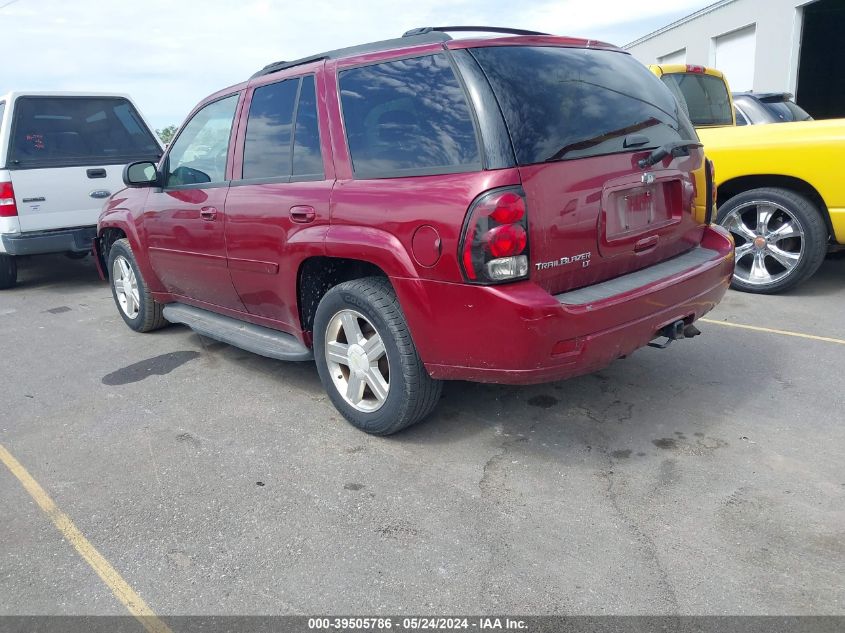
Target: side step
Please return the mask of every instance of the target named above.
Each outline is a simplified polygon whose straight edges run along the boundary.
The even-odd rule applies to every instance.
[[[164,306],[163,315],[168,322],[185,324],[199,334],[266,357],[288,361],[305,361],[313,359],[313,353],[292,335],[279,331],[238,320],[209,311],[179,303],[172,303]]]

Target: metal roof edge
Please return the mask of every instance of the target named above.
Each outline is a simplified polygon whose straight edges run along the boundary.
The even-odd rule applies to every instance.
[[[676,21],[669,24],[629,43],[622,46],[622,49],[627,50],[633,47],[651,39],[663,33],[676,28],[684,24],[710,13],[738,0],[720,0]]]

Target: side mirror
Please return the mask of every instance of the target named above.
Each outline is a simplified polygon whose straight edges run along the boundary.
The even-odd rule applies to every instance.
[[[156,166],[153,162],[147,161],[139,161],[127,165],[123,171],[123,182],[128,187],[142,187],[151,186],[157,184],[159,180],[159,174]]]

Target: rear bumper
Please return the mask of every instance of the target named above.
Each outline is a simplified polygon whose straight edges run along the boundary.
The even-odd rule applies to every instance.
[[[16,234],[6,234],[0,235],[4,252],[13,255],[28,255],[70,252],[86,252],[91,250],[91,243],[96,235],[96,226],[89,226],[47,231],[27,232]]]
[[[700,247],[674,267],[668,262],[662,265],[665,276],[656,275],[648,269],[613,281],[618,294],[596,291],[593,299],[570,292],[554,297],[531,282],[495,287],[485,287],[416,280],[393,280],[409,321],[414,340],[426,367],[433,378],[509,384],[532,384],[563,379],[595,371],[649,343],[663,327],[679,320],[691,323],[710,311],[723,297],[733,273],[733,242],[721,228],[707,228]],[[643,285],[632,285],[637,279],[646,280]]]

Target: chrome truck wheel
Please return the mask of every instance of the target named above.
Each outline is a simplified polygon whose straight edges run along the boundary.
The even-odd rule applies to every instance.
[[[757,293],[775,293],[788,289],[812,275],[821,263],[827,250],[828,233],[818,210],[809,200],[792,191],[766,188],[749,191],[731,198],[719,209],[718,223],[731,233],[735,241],[735,270],[732,285],[735,289]]]

